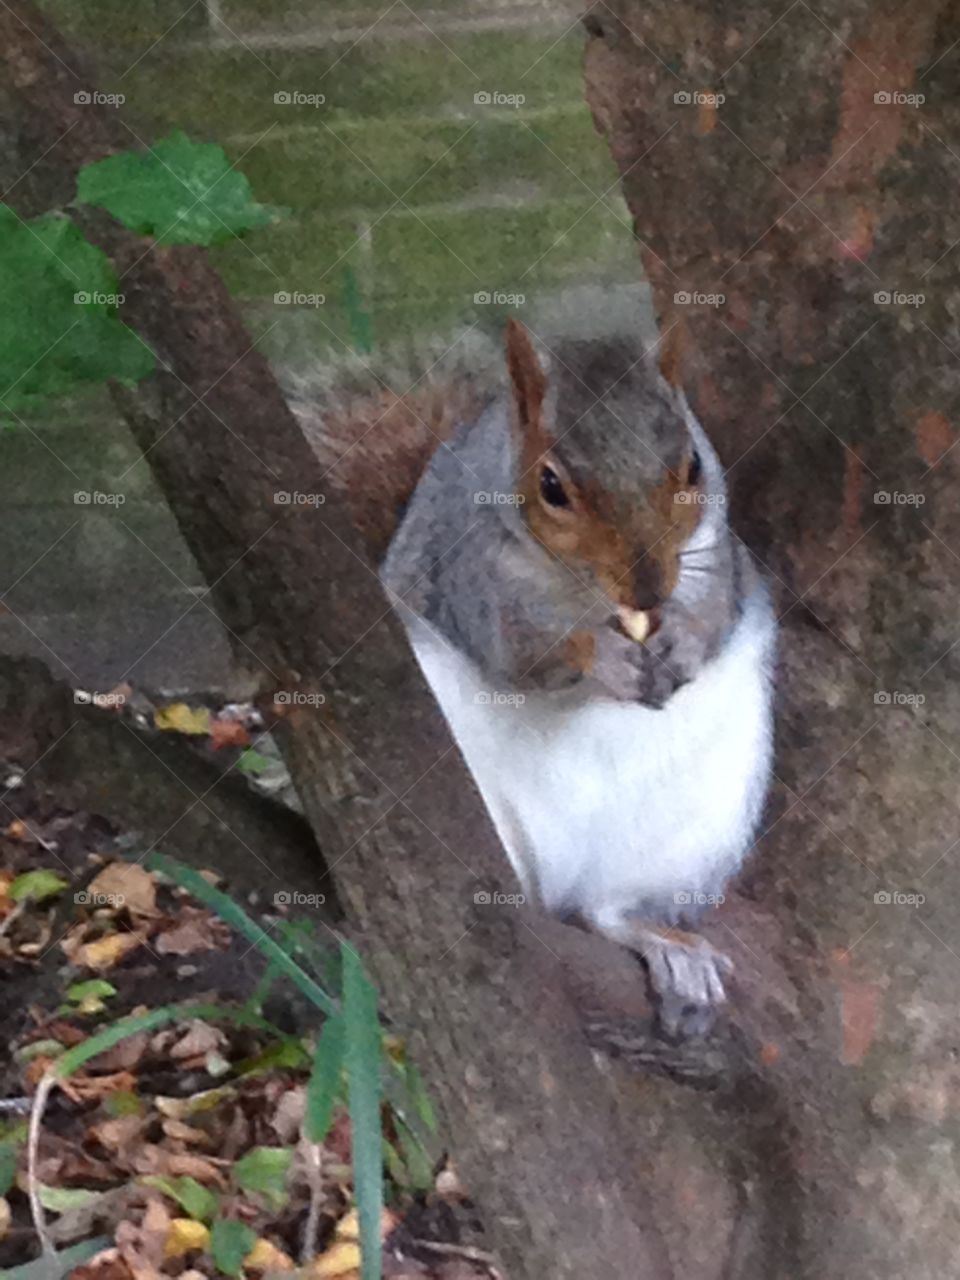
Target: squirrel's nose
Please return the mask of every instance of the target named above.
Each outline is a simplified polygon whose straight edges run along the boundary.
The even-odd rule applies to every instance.
[[[665,596],[664,577],[660,564],[648,554],[634,566],[632,588],[632,604],[635,609],[646,611],[653,610],[663,604]]]

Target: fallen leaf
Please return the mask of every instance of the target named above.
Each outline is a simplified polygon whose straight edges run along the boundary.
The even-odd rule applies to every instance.
[[[151,1199],[139,1226],[127,1220],[119,1223],[116,1230],[117,1246],[135,1280],[161,1280],[165,1246],[169,1232],[170,1216],[160,1199]]]
[[[28,899],[38,903],[57,895],[67,886],[67,882],[50,869],[37,869],[25,873],[17,877],[9,887],[9,896],[16,902]]]
[[[200,951],[216,950],[217,940],[211,933],[210,928],[199,921],[189,920],[157,935],[154,942],[155,949],[161,954],[185,955]]]
[[[264,1271],[291,1271],[296,1269],[296,1265],[291,1258],[268,1239],[261,1237],[257,1241],[253,1248],[244,1260],[244,1269]]]
[[[113,1247],[101,1251],[86,1263],[70,1271],[70,1280],[132,1280],[130,1269],[117,1248]]]
[[[202,1250],[208,1247],[211,1233],[204,1223],[187,1218],[173,1218],[171,1222],[164,1248],[164,1256],[168,1258],[180,1257],[192,1250]]]
[[[210,1160],[188,1153],[176,1153],[154,1144],[144,1144],[133,1160],[133,1168],[137,1173],[192,1177],[204,1184],[211,1184],[223,1189],[225,1184],[223,1175],[217,1165]]]
[[[343,1241],[336,1243],[321,1256],[315,1259],[306,1269],[309,1276],[326,1280],[333,1280],[333,1278],[344,1278],[359,1270],[361,1259],[359,1245],[351,1241]]]
[[[12,1213],[9,1203],[5,1197],[0,1197],[0,1239],[2,1239],[8,1232],[11,1223]]]
[[[130,1071],[120,1071],[106,1076],[94,1076],[82,1074],[75,1074],[60,1080],[59,1085],[65,1095],[75,1102],[98,1100],[118,1091],[132,1092],[136,1085],[136,1079]]]
[[[187,1125],[181,1121],[172,1119],[165,1119],[162,1123],[162,1128],[165,1135],[173,1140],[188,1144],[208,1146],[212,1140],[209,1134],[201,1129]]]
[[[233,719],[216,717],[210,721],[210,732],[211,746],[215,750],[230,746],[245,747],[250,743],[250,735],[245,725],[240,721]]]
[[[227,1044],[227,1038],[222,1031],[199,1020],[192,1020],[184,1033],[169,1050],[170,1056],[176,1060],[190,1059],[220,1049]]]
[[[150,917],[156,916],[156,884],[151,873],[138,864],[118,860],[110,863],[91,881],[87,889],[88,899],[95,905],[100,905],[100,900],[104,898],[105,904],[124,908],[132,915]]]
[[[115,933],[92,942],[81,945],[72,959],[79,966],[101,971],[111,968],[127,955],[138,948],[144,940],[140,935],[129,933]]]
[[[191,735],[208,735],[210,731],[211,716],[207,708],[192,708],[181,702],[157,709],[154,714],[154,727],[159,730],[178,732]]]

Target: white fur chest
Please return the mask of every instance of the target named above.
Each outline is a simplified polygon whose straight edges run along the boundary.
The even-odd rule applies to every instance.
[[[539,892],[548,910],[578,910],[600,927],[614,926],[626,912],[637,909],[659,915],[695,902],[698,894],[718,894],[749,848],[764,799],[771,758],[771,658],[773,626],[765,600],[744,614],[722,653],[660,711],[612,701],[542,693],[523,695],[491,688],[474,665],[420,620],[409,633],[417,658],[474,777],[513,864],[528,892]]]

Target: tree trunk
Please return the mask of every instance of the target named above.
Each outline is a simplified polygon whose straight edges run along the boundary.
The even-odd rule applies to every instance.
[[[960,744],[958,616],[960,371],[957,295],[960,159],[960,11],[944,1],[734,5],[727,0],[608,0],[588,16],[587,100],[619,166],[663,332],[664,366],[687,393],[727,461],[742,531],[768,565],[782,616],[777,794],[748,879],[758,905],[778,922],[775,947],[799,987],[797,1043],[836,1024],[841,1034],[812,1074],[788,1073],[790,1043],[777,1068],[794,1196],[773,1209],[794,1222],[767,1274],[855,1280],[955,1276],[960,1233],[958,1013],[960,864],[956,781]]]
[[[527,910],[478,904],[476,893],[516,887],[482,806],[416,668],[402,632],[333,492],[323,506],[277,505],[277,490],[324,493],[323,473],[203,252],[153,248],[101,218],[87,226],[114,259],[126,294],[125,317],[155,350],[164,366],[128,405],[133,427],[209,583],[219,613],[243,650],[261,665],[272,688],[313,696],[286,718],[281,740],[299,793],[348,913],[350,927],[395,1019],[427,1073],[445,1130],[512,1280],[582,1280],[587,1276],[670,1275],[659,1235],[648,1223],[649,1170],[609,1074],[599,1070],[564,986],[560,963],[539,937],[548,926]],[[126,146],[130,137],[87,105],[74,105],[77,58],[28,4],[15,0],[0,9],[0,56],[20,107],[24,168],[36,161],[35,183],[54,165],[61,192],[81,164]]]

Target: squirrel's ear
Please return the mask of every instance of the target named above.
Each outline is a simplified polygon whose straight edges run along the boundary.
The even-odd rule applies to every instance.
[[[524,429],[537,422],[546,389],[545,375],[528,332],[522,323],[511,317],[507,323],[506,338],[507,362],[520,424]]]

